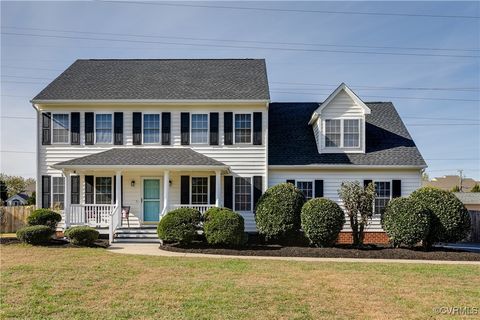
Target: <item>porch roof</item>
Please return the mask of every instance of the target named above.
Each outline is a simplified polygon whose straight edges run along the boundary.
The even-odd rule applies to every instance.
[[[134,168],[161,167],[175,169],[189,168],[217,170],[225,170],[229,167],[223,163],[195,151],[189,148],[112,148],[112,149],[94,154],[58,163],[52,166],[58,169],[97,169],[121,168],[128,167]]]

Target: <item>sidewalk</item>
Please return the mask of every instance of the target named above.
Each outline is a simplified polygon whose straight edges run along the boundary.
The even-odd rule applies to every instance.
[[[468,265],[480,265],[480,261],[453,261],[431,260],[417,260],[395,259],[367,259],[345,258],[326,258],[304,257],[283,257],[261,256],[245,256],[223,255],[209,254],[187,253],[172,252],[159,249],[159,244],[116,243],[113,243],[107,250],[113,253],[125,254],[144,255],[168,257],[208,258],[227,259],[242,259],[265,260],[278,260],[291,261],[314,262],[349,262],[378,263],[395,263],[418,264],[440,264],[457,265],[461,264]]]

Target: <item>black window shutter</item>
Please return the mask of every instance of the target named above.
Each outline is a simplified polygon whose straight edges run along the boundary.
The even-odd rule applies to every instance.
[[[262,145],[262,113],[260,112],[254,112],[253,115],[253,144],[256,145]]]
[[[180,200],[181,204],[190,204],[190,177],[188,176],[181,176],[181,198]]]
[[[114,115],[114,145],[123,145],[123,112],[115,112]]]
[[[42,178],[42,208],[50,208],[51,204],[51,177],[47,175],[43,175]]]
[[[215,204],[216,200],[216,176],[210,176],[210,186],[209,190],[210,196],[210,204]]]
[[[190,137],[189,138],[190,124],[190,114],[187,112],[182,112],[181,115],[181,145],[189,145],[189,141]]]
[[[211,113],[210,114],[210,145],[218,145],[219,143],[218,135],[219,127],[219,113],[217,112],[213,112]]]
[[[392,198],[401,197],[401,180],[393,180],[392,183]]]
[[[171,113],[169,112],[162,112],[162,116],[161,114],[162,120],[162,145],[170,145],[171,129]]]
[[[233,209],[233,177],[231,176],[224,176],[224,207],[228,208]]]
[[[290,183],[294,185],[295,187],[295,180],[289,179],[288,180],[287,178],[286,183]]]
[[[232,145],[233,143],[233,113],[231,112],[225,112],[224,115],[224,144],[227,145]]]
[[[72,112],[71,115],[71,145],[79,145],[80,143],[80,113],[78,112]]]
[[[80,202],[80,177],[78,176],[71,176],[71,204],[79,204]]]
[[[323,180],[315,180],[314,183],[315,183],[314,187],[315,191],[315,196],[316,198],[325,196],[324,195],[324,184]]]
[[[45,112],[43,113],[42,114],[42,145],[50,145],[51,143],[51,113],[49,112]]]
[[[253,199],[253,203],[254,211],[256,211],[256,207],[257,203],[260,198],[262,194],[263,184],[263,177],[261,176],[254,176],[253,178],[254,190]]]
[[[85,203],[88,204],[93,204],[94,202],[94,176],[90,175],[86,176],[85,177]]]
[[[140,112],[133,112],[132,125],[133,145],[141,145],[142,143],[142,113]]]
[[[85,144],[88,145],[93,145],[94,143],[94,113],[92,112],[86,112],[85,115]]]
[[[364,188],[366,188],[369,184],[373,182],[372,180],[365,180],[363,181],[364,183]]]

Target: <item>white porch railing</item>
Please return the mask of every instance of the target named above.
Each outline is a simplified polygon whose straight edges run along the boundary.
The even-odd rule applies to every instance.
[[[170,205],[168,210],[167,212],[175,209],[182,208],[192,208],[197,210],[200,211],[201,214],[203,214],[209,209],[213,207],[215,207],[215,205],[201,204],[173,204],[175,205]]]
[[[114,210],[115,206],[106,204],[72,204],[70,207],[70,221],[69,221],[71,225],[88,225],[94,227],[109,227],[110,222],[110,218]]]

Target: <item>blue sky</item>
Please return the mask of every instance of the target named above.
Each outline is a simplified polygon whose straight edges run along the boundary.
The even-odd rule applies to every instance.
[[[480,16],[480,2],[213,2],[166,2],[153,4],[106,2],[1,2],[1,145],[0,172],[31,177],[35,176],[35,114],[29,100],[77,58],[266,58],[272,101],[322,101],[340,82],[345,82],[365,101],[393,101],[429,166],[430,177],[456,173],[456,169],[463,169],[467,176],[480,179],[480,19],[457,16]],[[230,7],[281,9],[286,11],[235,9]],[[385,13],[404,14],[408,15],[385,15]]]

